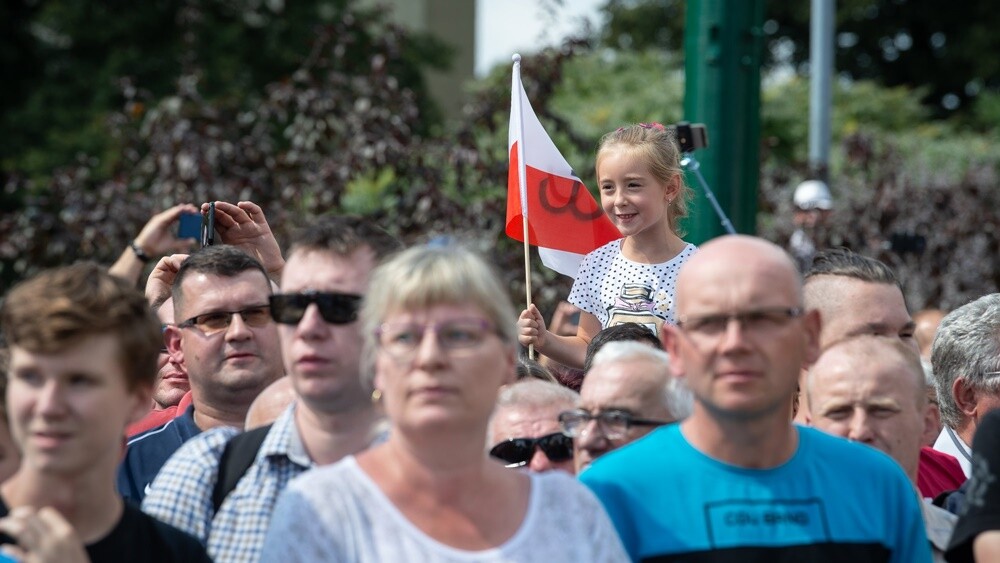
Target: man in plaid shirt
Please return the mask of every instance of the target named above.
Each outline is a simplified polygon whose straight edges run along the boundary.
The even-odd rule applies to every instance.
[[[383,230],[357,217],[323,218],[295,236],[282,276],[281,291],[271,299],[271,315],[278,324],[285,368],[298,398],[268,429],[253,462],[215,511],[214,498],[223,450],[240,431],[230,428],[213,429],[187,442],[163,467],[142,504],[143,510],[190,533],[204,542],[215,562],[258,560],[275,501],[290,480],[312,467],[331,463],[364,449],[383,435],[382,417],[370,399],[371,389],[364,387],[359,376],[362,338],[356,318],[362,294],[366,293],[370,273],[385,256],[398,249],[400,243]]]

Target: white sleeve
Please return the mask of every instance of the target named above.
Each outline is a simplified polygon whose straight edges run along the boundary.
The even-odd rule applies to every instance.
[[[272,516],[259,561],[274,561],[311,563],[315,561],[340,561],[344,559],[336,557],[331,530],[322,525],[322,519],[305,495],[298,487],[290,486],[280,495]]]

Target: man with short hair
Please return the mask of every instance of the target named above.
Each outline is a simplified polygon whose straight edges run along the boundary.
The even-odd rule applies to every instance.
[[[579,396],[575,391],[555,383],[534,379],[526,379],[504,387],[499,393],[495,409],[490,420],[488,434],[491,455],[506,463],[508,467],[526,467],[529,471],[540,472],[556,469],[574,474],[572,439],[561,432],[558,417],[560,412],[574,408],[578,404]]]
[[[923,431],[931,424],[924,387],[924,375],[918,354],[913,349],[892,337],[860,336],[841,341],[828,348],[811,368],[807,380],[807,392],[811,416],[810,424],[829,433],[869,445],[886,453],[902,467],[912,483],[916,486]],[[932,544],[936,559],[942,560],[956,519],[954,515],[929,503],[924,503],[925,529]]]
[[[819,252],[805,277],[803,292],[805,307],[819,311],[821,319],[820,348],[824,349],[837,340],[865,334],[896,337],[915,348],[914,331],[915,325],[908,312],[899,282],[890,268],[880,261],[860,255],[844,248]]]
[[[641,438],[658,426],[680,420],[690,414],[692,398],[682,382],[670,374],[669,357],[659,346],[654,348],[640,341],[610,341],[593,356],[591,366],[581,388],[579,408],[561,413],[559,419],[564,432],[574,438],[574,465],[578,475],[601,455]],[[637,325],[648,334],[649,330]]]
[[[167,347],[174,361],[183,363],[188,373],[193,403],[183,414],[161,426],[137,435],[129,440],[127,453],[119,472],[118,487],[124,497],[138,503],[165,462],[182,444],[202,431],[221,426],[242,428],[250,404],[263,389],[283,374],[277,330],[268,311],[272,285],[261,264],[239,249],[228,246],[211,246],[191,255],[180,266],[172,290],[176,324],[166,327]]]
[[[1000,292],[986,295],[951,312],[942,319],[934,340],[931,359],[944,429],[933,446],[936,450],[956,456],[966,476],[971,476],[971,444],[980,421],[990,410],[1000,407],[1000,395],[997,384],[1000,378]]]
[[[149,407],[156,370],[156,356],[162,341],[159,324],[140,293],[95,264],[83,263],[44,272],[12,289],[0,309],[0,327],[10,348],[9,383],[6,396],[12,433],[23,455],[19,470],[0,486],[0,542],[20,561],[100,562],[117,561],[181,562],[209,560],[202,546],[192,537],[145,514],[124,502],[114,489],[113,477],[121,452],[121,441],[126,424],[141,417]]]
[[[272,296],[270,313],[277,323],[285,366],[297,399],[272,424],[241,434],[229,427],[206,432],[185,444],[164,466],[143,503],[144,510],[189,532],[204,542],[215,561],[257,561],[276,501],[289,481],[312,467],[329,464],[366,448],[384,435],[383,419],[371,399],[372,389],[361,382],[360,362],[363,337],[356,319],[362,297],[366,294],[372,269],[401,246],[397,240],[365,218],[350,216],[320,218],[295,234],[282,275],[280,293]]]
[[[695,398],[693,413],[679,424],[659,428],[641,440],[602,456],[580,477],[602,500],[632,560],[851,561],[928,562],[930,556],[916,495],[900,467],[880,452],[791,423],[791,410],[800,368],[813,362],[818,354],[819,314],[803,309],[800,281],[795,265],[783,250],[764,240],[745,236],[727,236],[708,242],[680,269],[676,288],[677,326],[664,325],[661,335],[670,357],[671,371],[684,379]],[[862,483],[845,476],[865,475]]]

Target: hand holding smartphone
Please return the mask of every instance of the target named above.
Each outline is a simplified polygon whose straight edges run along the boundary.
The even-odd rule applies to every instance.
[[[201,230],[201,244],[202,248],[214,245],[215,225],[215,202],[213,201],[209,203],[209,210],[207,214],[202,217]]]

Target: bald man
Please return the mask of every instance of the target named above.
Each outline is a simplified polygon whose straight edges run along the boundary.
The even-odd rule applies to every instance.
[[[605,505],[632,559],[773,561],[778,560],[928,562],[930,557],[917,498],[905,474],[891,459],[872,449],[791,424],[791,411],[800,369],[817,359],[820,315],[803,307],[801,285],[795,265],[782,249],[764,240],[745,236],[727,236],[709,242],[681,268],[677,282],[677,326],[665,325],[661,334],[674,375],[684,378],[694,397],[693,413],[681,423],[657,429],[643,439],[598,458],[581,477]],[[840,477],[865,474],[864,482]]]
[[[938,328],[943,318],[947,315],[946,311],[931,308],[921,310],[912,316],[915,326],[914,336],[918,346],[921,357],[929,362],[931,357],[932,344]]]
[[[290,377],[283,376],[264,389],[251,404],[248,410],[244,428],[247,431],[272,424],[288,407],[295,399],[295,389]]]
[[[923,370],[918,354],[909,346],[892,337],[860,336],[837,342],[825,351],[810,370],[807,380],[807,391],[812,425],[831,434],[866,444],[886,453],[901,466],[913,484],[917,484],[922,434],[932,422],[927,409]],[[941,561],[956,520],[954,515],[927,502],[924,507],[925,529],[932,543],[935,559]]]

